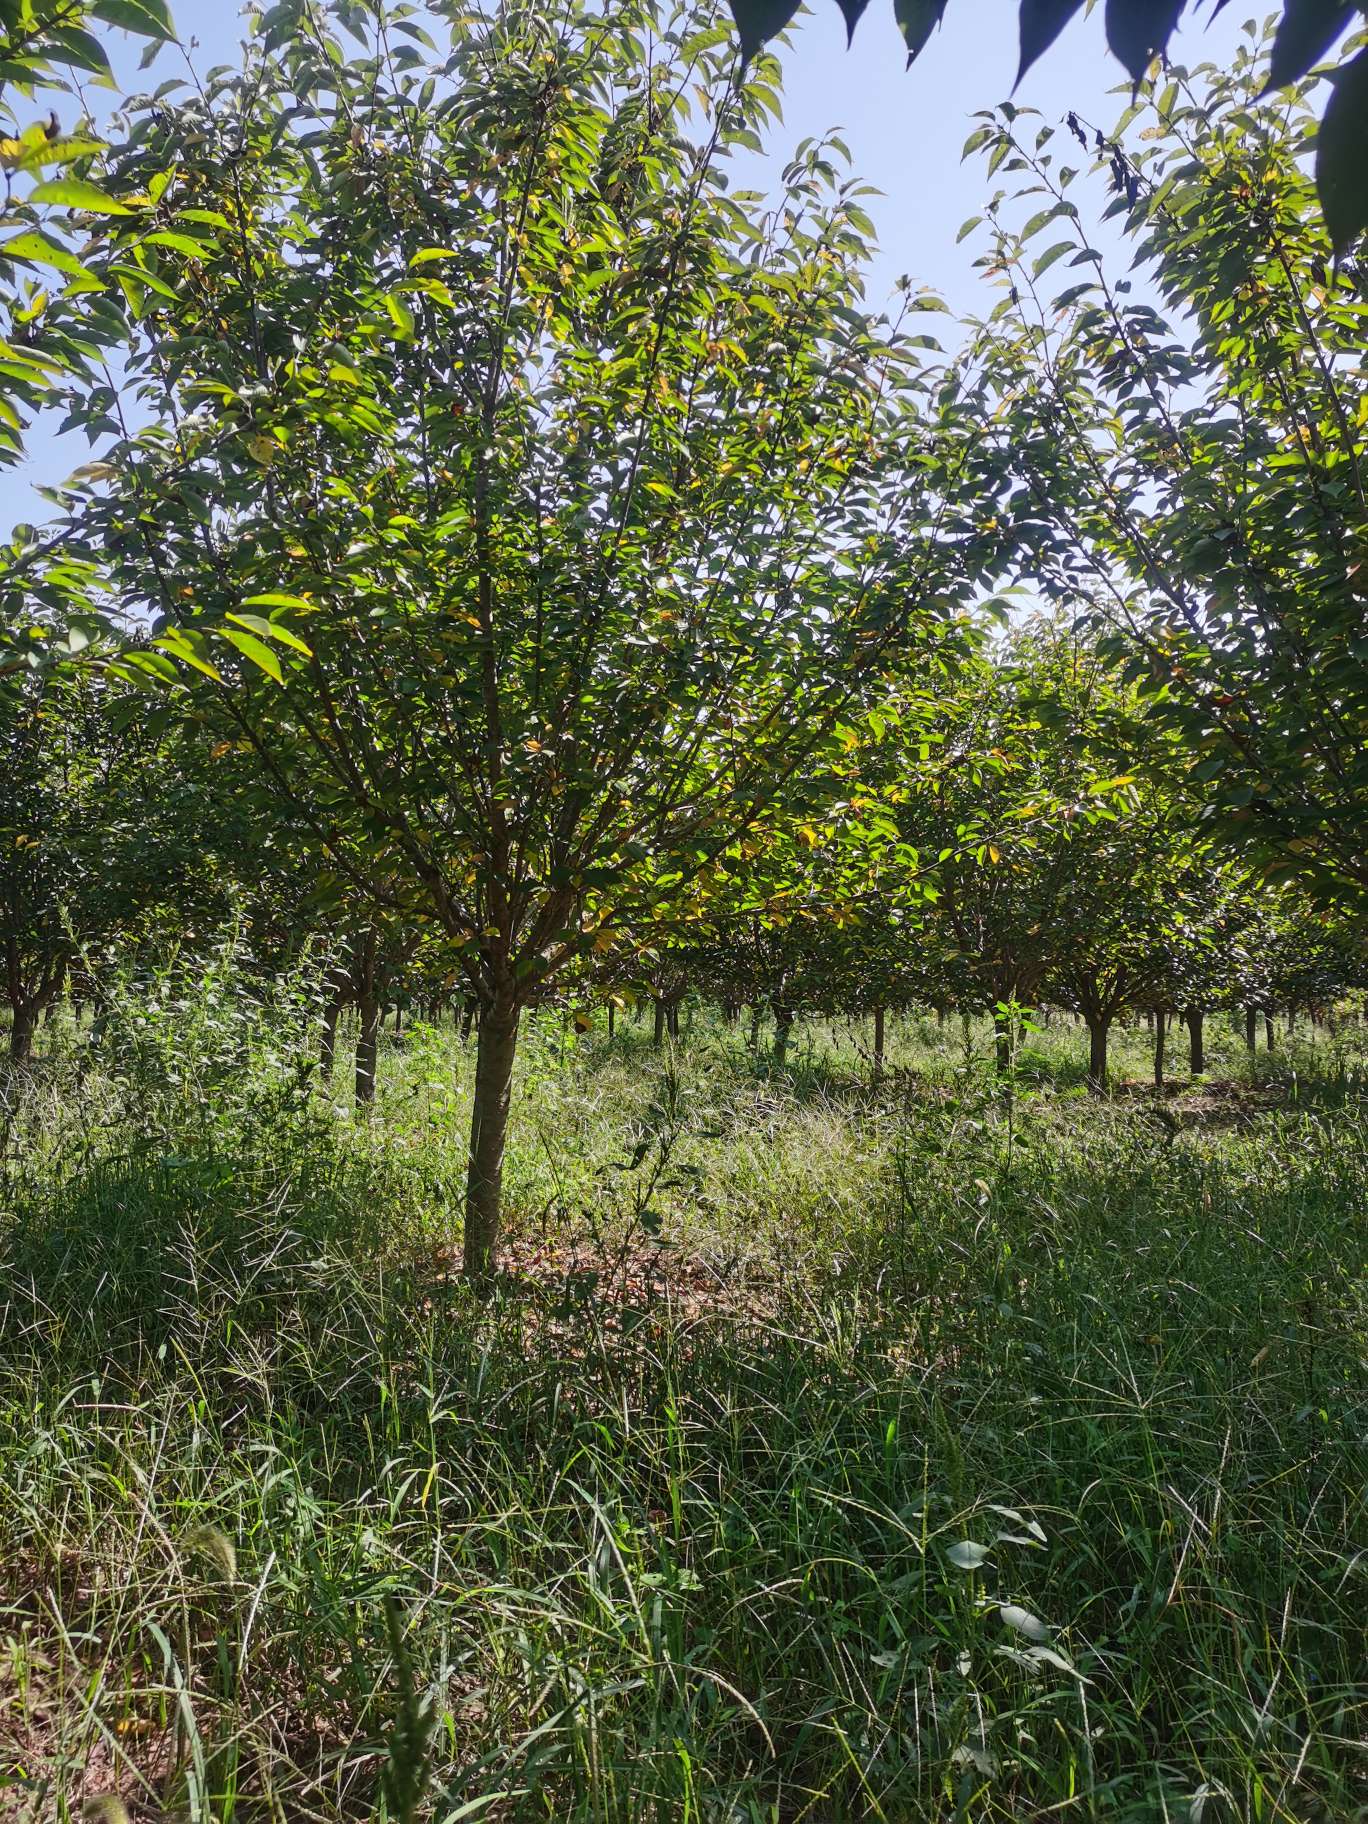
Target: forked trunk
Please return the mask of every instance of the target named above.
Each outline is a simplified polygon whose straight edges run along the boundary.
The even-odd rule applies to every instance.
[[[463,1263],[466,1276],[477,1283],[488,1281],[495,1270],[501,1213],[502,1172],[511,1101],[511,1088],[519,1025],[519,1007],[505,1003],[483,1009],[478,1034],[466,1194]]]
[[[1203,1073],[1205,1069],[1204,1048],[1204,1018],[1202,1010],[1198,1008],[1188,1008],[1185,1018],[1189,1034],[1189,1062],[1190,1074],[1195,1076]]]

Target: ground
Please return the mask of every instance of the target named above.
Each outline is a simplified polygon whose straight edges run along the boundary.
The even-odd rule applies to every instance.
[[[94,1066],[54,1039],[8,1126],[0,1236],[0,1817],[61,1820],[114,1793],[131,1819],[846,1820],[1342,1820],[1368,1814],[1364,1659],[1368,1149],[1356,1028],[1249,1063],[1233,1028],[1212,1034],[1210,1081],[1151,1094],[1141,1029],[1120,1036],[1114,1097],[1084,1094],[1084,1037],[1066,1023],[1030,1037],[1010,1097],[985,1065],[986,1035],[909,1017],[894,1023],[886,1078],[872,1087],[863,1027],[809,1023],[782,1074],[700,1010],[676,1053],[655,1053],[645,1026],[578,1038],[544,1015],[521,1054],[504,1273],[491,1299],[475,1298],[456,1270],[462,1125],[473,1062],[449,1026],[390,1041],[377,1114],[358,1124],[297,1071],[276,1011],[221,1055],[169,1019]]]

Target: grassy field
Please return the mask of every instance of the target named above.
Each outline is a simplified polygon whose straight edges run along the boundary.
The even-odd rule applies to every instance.
[[[888,1077],[870,1089],[862,1028],[807,1027],[782,1076],[702,1013],[674,1055],[653,1051],[644,1025],[574,1041],[549,1017],[523,1047],[509,1175],[510,1271],[491,1301],[477,1302],[454,1273],[470,1058],[450,1028],[389,1042],[376,1115],[357,1123],[293,1069],[280,1011],[227,1028],[202,1001],[125,1019],[122,1045],[92,1064],[70,1046],[8,1095],[0,1216],[0,1818],[648,1820],[836,1824],[846,1820],[1347,1820],[1368,1816],[1367,1524],[1368,1156],[1360,1056],[1343,1036],[1249,1062],[1226,1021],[1210,1034],[1211,1081],[1153,1102],[1142,1031],[1118,1036],[1114,1097],[1085,1097],[1086,1037],[1063,1022],[1029,1037],[1010,1097],[985,1070],[986,1034],[909,1018],[893,1024]]]

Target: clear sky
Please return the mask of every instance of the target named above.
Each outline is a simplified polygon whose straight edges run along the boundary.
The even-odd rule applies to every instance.
[[[979,159],[960,164],[960,148],[971,127],[971,113],[1007,97],[1015,73],[1017,0],[952,0],[943,25],[909,72],[890,0],[872,0],[847,52],[844,25],[833,0],[815,0],[813,11],[793,26],[793,47],[784,58],[784,125],[774,132],[768,156],[744,180],[760,187],[767,166],[775,173],[800,139],[837,129],[852,153],[852,170],[884,193],[865,200],[879,233],[880,249],[870,277],[870,303],[881,304],[901,272],[935,289],[957,315],[986,310],[990,297],[973,271],[974,239],[955,244],[962,221],[978,212],[990,188]],[[1070,108],[1100,124],[1111,125],[1126,103],[1125,74],[1105,53],[1100,8],[1089,17],[1077,17],[1029,75],[1015,100],[1058,122]],[[57,437],[54,424],[39,422],[29,431],[27,463],[0,476],[0,529],[48,512],[31,485],[57,483],[89,456],[83,437]],[[173,18],[199,69],[236,59],[241,20],[234,0],[172,0]],[[1187,63],[1227,58],[1248,14],[1242,7],[1227,8],[1208,28],[1203,5],[1175,40],[1174,54]],[[100,26],[117,72],[131,86],[148,87],[183,68],[178,52],[167,49],[145,76],[135,72],[143,42]]]

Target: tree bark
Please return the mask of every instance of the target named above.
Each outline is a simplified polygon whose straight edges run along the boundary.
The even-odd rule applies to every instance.
[[[775,1066],[781,1068],[785,1065],[794,1020],[793,1009],[776,1002],[773,1007],[775,1027],[772,1055],[772,1060]]]
[[[514,1004],[506,1002],[483,1009],[478,1034],[465,1207],[463,1262],[465,1274],[476,1283],[487,1282],[495,1270],[501,1215],[502,1172],[511,1101],[511,1087],[521,1010]]]
[[[659,1049],[663,1044],[667,1029],[667,1010],[664,1000],[658,997],[654,1000],[654,1017],[653,1044]]]
[[[1275,1050],[1275,1026],[1272,1010],[1267,1010],[1264,1015],[1266,1050],[1271,1053]]]
[[[1088,1020],[1090,1047],[1088,1082],[1089,1090],[1095,1094],[1106,1094],[1108,1082],[1108,1041],[1110,1020],[1103,1017],[1095,1017]]]
[[[1163,1089],[1167,1027],[1167,1013],[1161,1009],[1152,1015],[1154,1031],[1154,1084],[1157,1089]]]
[[[27,1065],[31,1058],[36,1019],[34,1010],[28,1006],[21,1008],[15,1006],[12,1010],[12,1022],[9,1049],[10,1063],[19,1066]]]
[[[369,1108],[375,1098],[378,1057],[378,1038],[381,1012],[377,996],[365,993],[358,1002],[358,1025],[355,1053],[355,1071],[354,1092],[357,1109]]]
[[[1245,1041],[1247,1051],[1251,1057],[1255,1055],[1257,1048],[1257,1012],[1254,1006],[1248,1005],[1245,1010]]]
[[[677,999],[671,999],[667,1005],[667,1028],[669,1036],[673,1039],[678,1039],[680,1034],[679,1021],[679,1003]]]
[[[885,1009],[880,1005],[874,1009],[873,1020],[873,1078],[876,1083],[883,1077],[885,1059]]]
[[[1189,1034],[1189,1064],[1190,1074],[1195,1076],[1203,1073],[1205,1069],[1204,1047],[1203,1012],[1200,1008],[1188,1008],[1185,1019]]]
[[[749,1033],[747,1042],[748,1048],[752,1053],[758,1052],[759,1040],[763,1011],[760,1003],[756,1001],[751,1004],[751,1019]]]
[[[615,1016],[616,1010],[613,1001],[609,1000],[607,1007],[607,1032],[610,1039],[615,1036]]]

